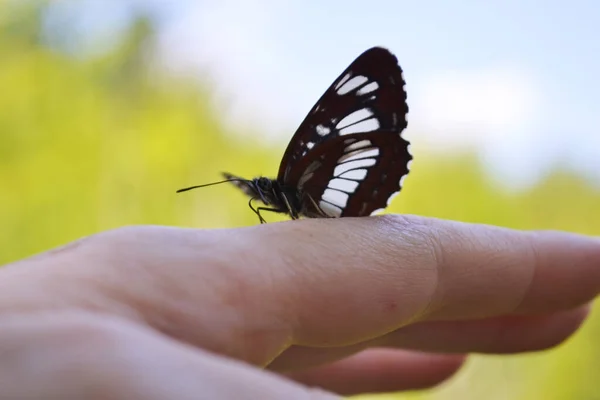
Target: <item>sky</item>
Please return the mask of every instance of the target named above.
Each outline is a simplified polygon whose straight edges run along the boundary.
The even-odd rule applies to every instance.
[[[77,4],[76,21],[83,30],[118,31],[137,8],[151,10],[160,20],[159,39],[162,60],[171,70],[196,73],[200,79],[209,79],[217,88],[216,106],[225,113],[227,123],[243,132],[261,133],[259,140],[279,140],[284,146],[314,103],[347,65],[366,49],[375,45],[386,47],[398,57],[407,85],[409,108],[407,138],[422,143],[431,151],[447,154],[464,150],[475,150],[492,179],[514,190],[524,189],[540,180],[557,164],[575,171],[600,186],[600,61],[600,2],[577,0],[567,3],[555,0],[510,0],[487,2],[473,0],[387,1],[346,1],[208,0],[83,0],[78,2],[66,0],[62,4]]]

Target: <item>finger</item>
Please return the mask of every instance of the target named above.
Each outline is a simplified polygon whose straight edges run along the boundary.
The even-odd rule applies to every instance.
[[[285,351],[270,364],[269,368],[276,371],[289,371],[314,367],[337,361],[371,347],[381,347],[437,353],[480,353],[503,354],[542,350],[556,346],[564,341],[577,329],[588,314],[589,307],[582,307],[575,310],[565,311],[543,316],[514,316],[498,317],[479,320],[425,322],[407,326],[375,339],[347,346],[333,347],[315,347],[293,346]]]
[[[0,316],[0,399],[84,399],[145,400],[214,398],[259,399],[299,399],[332,400],[338,397],[321,391],[307,388],[272,373],[253,368],[236,361],[219,357],[182,344],[148,329],[122,320],[76,313],[54,313]]]
[[[589,312],[589,307],[585,306],[574,310],[562,311],[550,315],[510,316],[490,318],[479,320],[426,322],[404,327],[374,341],[380,345],[433,352],[454,353],[475,353],[502,354],[526,352],[544,350],[559,345],[572,335],[582,324]]]
[[[261,255],[247,257],[246,262],[272,263],[279,260],[274,267],[281,291],[273,302],[282,305],[294,324],[295,343],[316,346],[356,342],[394,330],[408,323],[425,320],[482,318],[517,313],[543,313],[572,308],[590,301],[600,292],[600,241],[579,235],[554,232],[523,232],[489,226],[468,224],[410,216],[385,216],[381,218],[364,218],[273,224],[262,229],[251,229],[243,248],[256,248],[261,243],[269,243],[269,250]]]
[[[317,387],[343,395],[352,395],[366,393],[378,393],[429,388],[441,383],[455,374],[464,362],[464,357],[423,354],[399,350],[381,349],[371,349],[332,364],[314,368],[304,371],[295,371],[285,375],[305,385]]]
[[[207,349],[262,365],[266,364],[292,344],[316,347],[352,345],[374,339],[408,324],[427,320],[479,318],[518,313],[541,313],[570,308],[586,302],[597,295],[600,285],[600,241],[565,233],[531,233],[417,217],[388,215],[380,218],[351,218],[295,221],[241,229],[208,231],[146,226],[119,229],[92,237],[77,245],[0,270],[0,310],[27,310],[77,308],[99,310],[142,321],[178,339]]]

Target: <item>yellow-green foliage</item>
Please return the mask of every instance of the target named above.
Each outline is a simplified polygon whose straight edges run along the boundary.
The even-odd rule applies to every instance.
[[[231,186],[217,186],[176,196],[179,187],[218,180],[220,170],[251,177],[258,174],[275,174],[286,142],[275,143],[266,148],[263,142],[251,140],[250,135],[236,136],[222,127],[218,110],[210,106],[210,92],[189,80],[172,78],[152,68],[143,51],[152,30],[141,20],[114,50],[96,59],[81,59],[44,46],[37,31],[35,13],[27,13],[24,20],[0,19],[0,229],[0,265],[102,230],[130,224],[163,224],[209,228],[257,224],[256,216],[247,208],[246,199]],[[558,229],[600,235],[600,193],[578,177],[559,170],[527,193],[509,194],[482,173],[475,157],[467,154],[450,158],[428,155],[427,149],[416,146],[412,171],[402,192],[388,212],[410,213],[529,229]],[[449,384],[430,393],[405,395],[409,398],[506,399],[592,399],[600,393],[597,383],[600,365],[600,317],[596,316],[567,344],[552,352],[514,357],[475,357],[463,373]],[[269,221],[282,219],[269,215]]]

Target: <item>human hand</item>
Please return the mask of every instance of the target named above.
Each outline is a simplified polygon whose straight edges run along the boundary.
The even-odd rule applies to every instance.
[[[99,331],[115,317],[142,336],[151,335],[154,345],[143,346],[148,352],[165,346],[152,357],[156,365],[122,363],[137,372],[136,376],[179,395],[173,381],[185,372],[163,370],[161,381],[147,372],[166,359],[187,356],[231,364],[227,357],[246,362],[234,364],[264,383],[264,388],[288,387],[288,397],[300,396],[306,386],[317,386],[342,394],[410,389],[432,386],[451,376],[461,365],[465,353],[512,353],[549,348],[559,343],[576,330],[587,314],[587,303],[600,293],[600,240],[559,232],[524,232],[410,216],[385,216],[380,217],[293,221],[232,230],[202,230],[144,226],[123,228],[96,235],[0,269],[0,316],[17,313],[22,316],[73,311],[112,317],[106,322],[89,322]],[[240,395],[250,393],[233,372],[219,376],[227,385],[205,373],[187,380],[196,395],[209,392],[219,399],[218,387],[238,388]],[[265,372],[249,368],[248,364],[278,372],[302,384],[297,386]],[[93,372],[96,364],[88,360],[81,368]],[[135,352],[137,340],[126,341]],[[0,318],[0,347],[4,329]],[[60,336],[67,346],[69,336],[64,334]],[[100,387],[112,386],[109,378]],[[147,382],[133,379],[132,385]]]

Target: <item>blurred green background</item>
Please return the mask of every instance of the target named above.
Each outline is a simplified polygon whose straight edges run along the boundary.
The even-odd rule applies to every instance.
[[[4,264],[99,231],[130,224],[159,224],[209,228],[251,225],[258,223],[242,195],[227,185],[176,196],[177,188],[217,180],[221,170],[247,176],[275,174],[286,142],[260,142],[227,127],[211,99],[214,94],[209,83],[204,84],[180,74],[172,74],[147,61],[154,35],[152,21],[142,15],[134,19],[107,50],[81,55],[58,49],[41,34],[45,5],[41,2],[0,2],[0,223],[0,263]],[[600,236],[600,191],[584,179],[557,166],[554,172],[526,191],[508,192],[485,174],[476,155],[468,152],[441,157],[418,143],[412,148],[415,159],[404,190],[387,212],[407,213],[526,229],[558,229]],[[484,396],[491,399],[590,399],[599,397],[600,345],[600,309],[596,311],[575,336],[555,350],[534,354],[498,357],[473,355],[464,370],[447,383],[431,391],[364,398],[478,399]],[[278,219],[270,214],[269,221]]]

